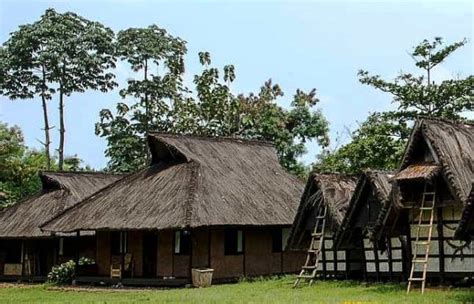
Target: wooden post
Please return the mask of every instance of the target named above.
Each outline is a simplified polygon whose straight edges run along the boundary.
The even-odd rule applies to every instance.
[[[440,279],[440,284],[444,284],[445,280],[445,261],[444,246],[444,242],[443,221],[443,216],[442,211],[444,210],[441,207],[437,208],[437,222],[438,244],[439,265]]]
[[[393,264],[392,253],[392,249],[391,238],[388,238],[387,247],[387,251],[388,261],[389,271],[390,281],[393,281]]]
[[[378,251],[378,247],[377,242],[374,242],[374,250],[373,248],[375,262],[376,274],[376,280],[379,281],[380,281],[380,265]]]
[[[212,232],[210,227],[208,227],[208,268],[212,268],[212,262],[211,253],[212,249],[211,244]]]
[[[79,259],[80,258],[79,255],[80,255],[79,253],[80,245],[79,247],[80,236],[80,232],[78,231],[76,232],[75,253],[75,261],[76,265],[78,265]]]

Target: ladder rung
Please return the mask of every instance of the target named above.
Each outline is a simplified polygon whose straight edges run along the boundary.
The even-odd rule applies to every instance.
[[[316,219],[324,219],[325,218],[324,214],[323,216],[317,216]]]
[[[426,279],[422,278],[409,278],[409,281],[423,281]]]
[[[324,235],[321,233],[312,233],[312,235],[311,233],[312,237],[316,237]]]
[[[436,192],[424,192],[423,195],[436,195]]]
[[[297,278],[312,279],[316,277],[312,275],[298,275]]]
[[[313,265],[309,265],[307,266],[302,266],[302,269],[312,270],[317,268],[319,266]]]
[[[422,227],[431,227],[435,225],[433,224],[420,224],[415,226]]]
[[[414,259],[413,258],[412,263],[427,263],[428,261],[429,260],[423,259],[424,260],[418,259]]]
[[[427,245],[430,243],[427,241],[415,241],[414,244],[417,245]]]
[[[306,252],[311,253],[317,253],[321,250],[317,249],[310,249]]]
[[[421,207],[418,209],[423,210],[433,210],[434,209],[434,205],[433,207]]]

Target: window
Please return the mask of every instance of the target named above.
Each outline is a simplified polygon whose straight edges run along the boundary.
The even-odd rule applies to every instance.
[[[18,264],[22,262],[22,244],[20,240],[8,240],[10,241],[6,241],[6,250],[5,263]]]
[[[185,255],[189,255],[191,251],[191,235],[189,231],[175,231],[174,240],[174,254]]]
[[[272,251],[276,253],[284,251],[289,237],[289,233],[290,229],[288,228],[281,228],[283,229],[277,228],[279,229],[274,229],[272,232]]]
[[[227,229],[225,230],[225,234],[224,247],[225,255],[235,255],[242,254],[243,252],[243,232],[242,230],[232,229]]]
[[[124,254],[128,252],[128,233],[126,232],[112,232],[111,235],[111,249],[112,255],[119,255]]]

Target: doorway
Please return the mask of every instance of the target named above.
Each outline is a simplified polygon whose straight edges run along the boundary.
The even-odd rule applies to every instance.
[[[156,232],[145,232],[143,236],[143,277],[148,278],[152,278],[156,277],[157,271],[157,257],[158,235]]]

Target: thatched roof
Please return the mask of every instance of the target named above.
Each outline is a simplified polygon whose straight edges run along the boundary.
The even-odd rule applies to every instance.
[[[398,176],[403,176],[405,170],[412,170],[413,165],[421,165],[426,166],[426,164],[420,164],[419,154],[417,155],[417,147],[424,142],[433,155],[434,158],[430,168],[425,167],[423,171],[429,171],[429,177],[437,173],[433,166],[439,166],[439,174],[443,175],[449,186],[456,201],[463,205],[464,210],[462,219],[456,231],[456,237],[462,236],[472,213],[472,199],[469,198],[472,191],[474,179],[474,125],[466,123],[458,123],[440,119],[421,118],[416,122],[402,160]],[[399,211],[395,210],[400,207],[396,204],[387,204],[381,213],[377,227],[382,228],[387,220]],[[381,231],[375,231],[377,234]]]
[[[148,138],[152,159],[151,166],[130,175],[63,213],[43,227],[46,230],[66,232],[88,230],[165,229],[208,226],[277,225],[290,225],[293,221],[303,184],[299,179],[287,173],[280,165],[273,145],[267,143],[230,138],[197,137],[152,133]]]
[[[4,238],[33,237],[38,237],[49,236],[49,233],[45,233],[40,230],[39,226],[61,212],[65,209],[70,207],[97,191],[122,177],[121,175],[113,175],[100,173],[78,172],[41,172],[40,176],[42,183],[42,190],[40,193],[21,201],[14,205],[5,209],[0,212],[0,237]]]
[[[348,207],[350,199],[355,188],[356,182],[356,177],[338,174],[318,174],[314,173],[310,175],[300,202],[296,216],[289,236],[288,245],[288,249],[307,249],[307,231],[311,231],[314,229],[316,212],[320,204],[325,204],[328,209],[328,226],[335,231],[342,222]]]
[[[418,163],[410,165],[401,171],[397,173],[394,177],[394,179],[399,181],[416,180],[429,180],[438,174],[440,170],[439,166],[435,164],[425,163]]]
[[[362,216],[363,212],[368,212],[368,210],[360,210],[361,206],[366,202],[363,200],[368,198],[362,194],[368,191],[373,194],[380,206],[380,209],[390,201],[390,195],[392,187],[390,180],[393,176],[393,172],[374,170],[365,170],[359,178],[353,194],[350,200],[348,208],[344,218],[336,233],[336,246],[338,246],[350,235],[358,216]],[[374,223],[365,223],[365,229],[369,234],[372,229]]]

